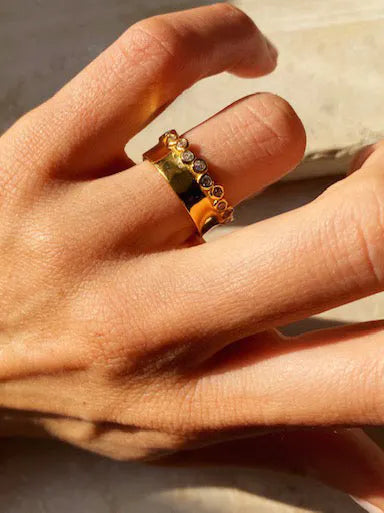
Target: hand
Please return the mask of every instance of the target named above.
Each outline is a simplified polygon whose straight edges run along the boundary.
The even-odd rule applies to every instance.
[[[204,245],[194,243],[194,225],[177,197],[150,162],[135,165],[123,153],[123,145],[178,95],[201,78],[227,70],[244,77],[255,77],[274,70],[277,52],[243,13],[226,3],[146,20],[130,28],[119,40],[50,100],[18,121],[0,140],[1,269],[0,284],[0,396],[4,433],[35,434],[46,433],[85,448],[120,459],[150,459],[182,449],[191,449],[280,427],[381,424],[384,416],[382,397],[382,325],[363,325],[309,334],[296,339],[283,338],[274,327],[382,290],[384,281],[384,253],[382,215],[383,165],[375,162],[334,186],[309,206],[260,223]],[[225,187],[228,200],[235,204],[281,177],[300,161],[305,147],[304,128],[287,102],[267,93],[242,99],[186,134],[190,141],[209,162],[213,177]]]

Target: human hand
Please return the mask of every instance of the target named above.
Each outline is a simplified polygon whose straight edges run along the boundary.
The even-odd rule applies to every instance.
[[[0,401],[6,433],[45,433],[97,452],[121,459],[147,459],[277,427],[372,424],[382,424],[381,325],[369,325],[311,334],[292,340],[281,337],[274,327],[382,290],[384,274],[380,195],[382,180],[379,166],[371,166],[335,185],[312,204],[201,246],[193,244],[194,226],[177,197],[149,162],[136,165],[123,154],[123,145],[184,90],[203,77],[227,70],[244,77],[254,77],[273,71],[277,55],[246,15],[224,3],[214,6],[150,19],[139,23],[49,101],[17,122],[0,140],[1,228],[0,327]],[[271,183],[297,165],[304,151],[305,135],[300,121],[285,100],[269,94],[259,94],[241,100],[186,134],[193,145],[209,163],[213,177],[225,186],[227,198],[235,204]]]

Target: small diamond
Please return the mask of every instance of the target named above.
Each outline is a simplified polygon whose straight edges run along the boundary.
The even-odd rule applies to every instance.
[[[225,218],[223,218],[223,220],[224,224],[228,224],[234,221],[234,219],[233,215],[231,215]]]
[[[179,151],[183,151],[188,147],[188,143],[187,139],[183,138],[179,139],[176,145],[176,149]]]
[[[207,165],[205,161],[201,159],[198,159],[194,162],[193,167],[194,171],[198,173],[202,173],[203,172],[207,169]]]
[[[220,199],[222,198],[224,194],[224,190],[222,186],[217,185],[213,187],[213,188],[210,192],[211,196],[215,197],[216,198]]]
[[[224,211],[226,209],[227,205],[226,201],[224,200],[220,200],[222,201],[219,201],[216,205],[217,210],[220,211]]]
[[[200,186],[204,188],[208,189],[213,185],[213,181],[211,177],[207,174],[205,174],[200,178],[199,182]]]
[[[186,152],[185,150],[181,156],[181,160],[185,163],[189,163],[193,162],[193,161],[195,157],[193,153],[191,151],[187,150]]]
[[[175,133],[169,132],[170,133],[166,133],[165,136],[167,145],[172,145],[176,144],[176,143],[178,139],[177,135]]]
[[[232,207],[228,207],[227,210],[224,211],[222,215],[223,219],[230,221],[233,220],[230,218],[232,218],[234,210]]]

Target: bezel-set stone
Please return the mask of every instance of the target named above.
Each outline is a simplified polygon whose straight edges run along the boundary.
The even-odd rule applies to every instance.
[[[177,143],[178,139],[177,135],[175,133],[171,132],[165,134],[166,142],[167,145],[169,146],[173,146]]]
[[[187,148],[189,144],[187,139],[185,138],[181,138],[177,141],[176,145],[176,149],[179,151],[183,151]]]
[[[233,216],[234,210],[232,207],[228,207],[223,213],[222,216],[224,220],[226,220],[231,221]]]
[[[195,155],[189,150],[187,150],[182,153],[181,158],[182,162],[186,164],[189,164],[193,162],[195,158]]]
[[[220,200],[216,202],[215,203],[214,205],[218,211],[221,212],[225,211],[228,205],[226,201],[224,200]]]
[[[224,191],[223,187],[219,185],[215,185],[210,191],[211,198],[212,197],[216,199],[221,199],[224,195]]]
[[[210,197],[210,203],[217,213],[213,217],[220,224],[226,224],[232,222],[234,218],[234,208],[228,205],[228,202],[224,198],[225,192],[223,187],[214,183],[214,181],[208,172],[208,166],[205,160],[196,157],[194,153],[189,148],[189,141],[184,137],[180,137],[175,130],[170,130],[160,137],[159,142],[168,147],[174,158],[177,157],[175,164],[181,169],[184,168],[183,164],[190,165],[189,169],[202,190],[209,199]]]
[[[202,173],[207,170],[207,165],[205,161],[202,159],[196,159],[193,164],[193,168],[196,173]]]
[[[213,181],[211,177],[207,173],[203,175],[202,175],[199,180],[199,184],[202,188],[207,189],[211,189],[209,188],[213,185]]]
[[[223,224],[228,224],[234,221],[234,219],[233,214],[230,215],[226,217],[223,217]]]

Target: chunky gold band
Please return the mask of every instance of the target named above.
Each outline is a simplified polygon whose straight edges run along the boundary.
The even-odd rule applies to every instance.
[[[233,221],[233,209],[224,198],[224,188],[220,185],[215,184],[208,172],[208,167],[205,161],[197,157],[188,149],[189,143],[184,137],[180,138],[175,130],[170,130],[160,137],[157,145],[143,155],[144,160],[150,161],[166,179],[185,206],[192,218],[200,234],[204,234],[215,225],[227,223]]]

